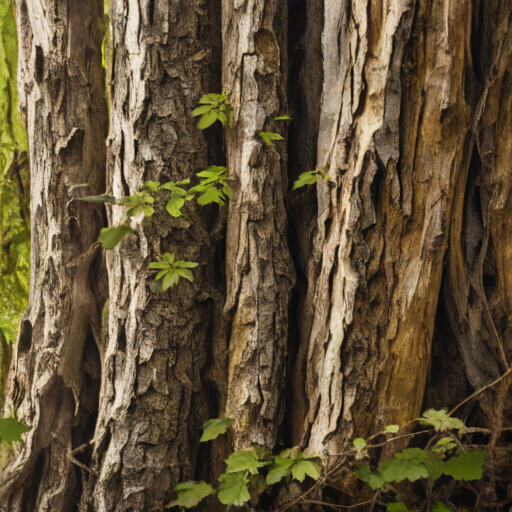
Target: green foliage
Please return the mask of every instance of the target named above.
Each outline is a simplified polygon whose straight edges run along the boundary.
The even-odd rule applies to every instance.
[[[355,456],[357,460],[360,460],[367,456],[368,456],[368,452],[366,448],[367,447],[367,443],[365,439],[361,438],[357,438],[353,440],[353,445],[356,450],[356,454]]]
[[[404,502],[397,502],[393,503],[389,503],[386,508],[387,512],[408,512],[407,506],[406,506]]]
[[[452,512],[452,509],[445,504],[441,501],[437,500],[434,504],[432,510],[432,512]]]
[[[446,467],[444,470],[444,474],[451,476],[456,480],[476,480],[481,479],[483,474],[482,469],[486,455],[485,451],[477,450],[468,451],[464,453],[460,449],[457,454],[446,463]]]
[[[217,120],[221,122],[223,126],[229,121],[230,126],[232,121],[232,106],[228,101],[228,97],[227,93],[222,93],[220,94],[211,94],[203,95],[199,101],[201,105],[195,109],[192,113],[193,116],[201,116],[197,126],[198,130],[203,130],[214,124]]]
[[[144,191],[140,191],[131,196],[125,197],[118,202],[120,204],[126,207],[127,211],[126,213],[128,217],[132,217],[136,223],[140,223],[145,217],[149,217],[153,215],[155,211],[152,205],[154,204],[154,197],[149,193]]]
[[[284,120],[291,120],[291,118],[288,114],[285,114],[278,116],[274,118],[275,121]]]
[[[450,417],[447,413],[447,409],[440,410],[436,410],[430,409],[425,412],[420,420],[420,424],[428,426],[432,426],[436,431],[460,430],[464,431],[466,428],[465,424],[459,419]]]
[[[29,430],[30,430],[27,426],[19,422],[13,418],[5,418],[0,420],[0,442],[5,443],[22,442],[21,435]]]
[[[295,190],[299,188],[303,187],[307,185],[311,185],[316,183],[316,177],[319,175],[323,176],[326,182],[331,180],[330,176],[327,174],[328,168],[327,166],[326,168],[309,171],[300,174],[299,178],[294,182],[292,190]]]
[[[259,135],[264,142],[267,146],[273,146],[273,141],[275,141],[286,140],[280,134],[269,132],[260,132]]]
[[[201,205],[206,205],[214,202],[222,206],[224,205],[227,197],[230,197],[231,193],[231,189],[227,183],[227,170],[225,167],[217,166],[212,166],[207,169],[198,173],[197,176],[201,179],[200,183],[189,190],[189,194],[198,194],[197,203]]]
[[[126,234],[134,232],[132,228],[126,225],[119,225],[121,226],[103,228],[100,233],[98,240],[102,245],[104,249],[110,250],[114,248],[123,239]]]
[[[415,447],[396,452],[392,459],[383,461],[374,469],[367,463],[359,463],[353,474],[375,490],[391,491],[396,492],[393,485],[405,480],[413,482],[423,479],[429,479],[433,483],[443,475],[450,476],[456,481],[481,479],[483,475],[483,466],[486,455],[485,451],[473,449],[464,450],[462,443],[451,431],[465,432],[466,426],[461,420],[449,417],[446,410],[427,410],[422,417],[416,421],[420,424],[434,427],[431,441],[427,443],[426,448]],[[353,441],[354,449],[353,454],[356,460],[366,451],[366,456],[373,447],[364,440],[360,438]],[[387,504],[387,511],[407,511],[407,506],[402,502]],[[452,512],[442,501],[436,500],[433,510],[437,512]],[[386,427],[383,433],[396,433],[400,430],[397,425]],[[449,432],[441,438],[441,432]],[[385,444],[395,439],[391,438],[387,440]],[[425,435],[423,430],[420,434]]]
[[[218,436],[226,433],[228,427],[232,425],[233,420],[229,418],[217,418],[209,420],[204,424],[203,429],[203,434],[201,438],[200,437],[200,442],[204,442],[216,439]]]
[[[198,504],[206,497],[213,493],[214,491],[213,487],[207,483],[200,481],[202,482],[185,482],[177,485],[174,490],[178,492],[178,496],[177,499],[169,503],[166,508],[177,506],[188,508],[192,508]]]
[[[162,291],[164,291],[178,283],[180,276],[192,282],[194,280],[193,275],[190,269],[197,267],[198,263],[180,260],[181,261],[175,261],[175,254],[164,253],[160,258],[158,262],[150,263],[148,268],[155,270],[159,270],[155,278],[156,281],[162,278]]]
[[[16,79],[17,71],[17,37],[13,3],[3,0],[0,4],[0,329],[4,332],[7,342],[12,342],[16,337],[19,319],[25,310],[28,298],[30,253],[29,170],[27,151],[27,140],[24,126],[18,115],[18,100]]]
[[[215,490],[203,482],[187,482],[180,484],[174,489],[178,494],[178,498],[169,504],[168,507],[178,505],[187,508],[195,507],[205,497],[216,492],[220,502],[228,506],[242,506],[251,499],[251,495],[260,495],[270,485],[276,484],[285,478],[292,478],[302,483],[307,475],[315,480],[319,478],[321,466],[319,456],[306,454],[297,447],[282,451],[278,456],[274,456],[271,452],[261,446],[255,446],[250,450],[240,450],[233,453],[226,459],[226,470],[219,478],[219,487]],[[233,421],[228,418],[218,418],[207,421],[204,425],[204,431],[200,441],[216,439],[219,435],[224,434]],[[200,493],[197,487],[204,483]]]
[[[246,473],[242,472],[237,473],[225,473],[219,477],[220,484],[218,490],[218,498],[221,503],[227,505],[241,506],[245,503],[250,500],[250,493],[248,487],[249,480]]]

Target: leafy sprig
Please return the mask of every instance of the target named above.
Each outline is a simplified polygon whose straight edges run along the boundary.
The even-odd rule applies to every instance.
[[[211,94],[203,95],[199,101],[201,105],[195,109],[192,113],[193,116],[201,116],[197,126],[200,131],[212,126],[218,119],[224,127],[228,121],[230,126],[232,122],[232,113],[233,107],[228,101],[228,93],[215,94]]]
[[[182,277],[192,282],[194,281],[193,275],[190,269],[197,267],[198,263],[180,260],[181,261],[175,261],[175,254],[165,253],[159,259],[159,261],[148,264],[150,269],[159,271],[156,276],[155,281],[163,278],[162,283],[162,291],[165,291],[169,288],[177,284],[181,276]]]

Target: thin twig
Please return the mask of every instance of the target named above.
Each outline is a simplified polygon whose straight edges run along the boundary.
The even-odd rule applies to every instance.
[[[367,501],[352,505],[342,505],[329,503],[315,500],[305,499],[307,500],[303,500],[307,503],[320,505],[333,508],[346,509],[351,509],[370,504],[372,503],[373,499]]]
[[[450,416],[463,405],[482,393],[491,387],[492,387],[501,381],[510,374],[512,373],[512,368],[509,368],[503,375],[496,380],[480,389],[476,391],[471,395],[465,399],[452,409],[448,414]]]

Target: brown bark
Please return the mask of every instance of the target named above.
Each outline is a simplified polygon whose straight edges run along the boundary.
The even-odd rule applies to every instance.
[[[282,54],[274,28],[276,22],[282,31],[286,31],[286,24],[276,16],[277,1],[250,1],[246,2],[223,1],[223,88],[231,92],[234,104],[233,127],[227,130],[227,164],[234,183],[234,192],[230,202],[226,249],[226,266],[227,294],[224,312],[232,318],[229,346],[230,353],[226,416],[235,418],[235,447],[247,447],[256,444],[273,447],[283,414],[282,407],[290,293],[294,280],[286,236],[287,223],[284,199],[286,188],[286,155],[275,146],[267,147],[259,136],[259,132],[277,132],[283,126],[273,118],[287,110],[283,81]]]
[[[19,85],[21,109],[26,120],[30,144],[32,239],[31,276],[29,307],[22,321],[20,336],[14,352],[7,408],[15,410],[32,427],[18,456],[0,478],[0,509],[11,512],[30,509],[68,511],[75,505],[79,491],[79,473],[68,457],[69,450],[92,438],[101,371],[97,345],[101,328],[99,303],[105,291],[98,279],[101,268],[97,250],[90,250],[104,221],[102,209],[76,200],[83,195],[102,193],[105,180],[105,138],[107,123],[103,71],[101,67],[101,21],[103,13],[103,3],[95,0],[80,2],[33,2],[29,0],[17,2],[16,9],[19,37]]]
[[[245,0],[113,0],[111,7],[110,134],[106,139],[100,45],[102,6],[93,0],[45,5],[26,0],[19,3],[21,100],[28,122],[32,167],[33,260],[30,304],[13,358],[7,405],[32,427],[23,448],[0,479],[0,510],[138,512],[165,506],[179,481],[219,474],[228,451],[258,444],[273,448],[299,444],[320,454],[342,451],[354,436],[366,436],[391,423],[403,424],[418,416],[425,404],[446,407],[503,374],[511,356],[510,217],[512,6],[507,0]],[[134,193],[147,180],[180,180],[226,162],[233,192],[227,209],[190,207],[190,222],[159,212],[106,256],[108,292],[98,249],[89,249],[104,222],[103,210],[72,198],[106,191],[118,198]],[[234,120],[223,137],[218,126],[199,133],[190,115],[202,93],[229,91]],[[164,294],[146,268],[165,251],[198,263],[193,284],[184,280]],[[216,446],[217,462],[197,444],[203,420],[223,414],[234,419],[233,435]],[[480,420],[496,428],[510,424],[507,379],[493,395],[482,395]],[[289,185],[301,172],[328,167],[331,180],[291,193]],[[258,134],[263,131],[282,133],[289,141],[266,146]],[[107,207],[110,226],[124,220],[122,207]],[[289,110],[295,118],[290,127],[273,119]],[[71,463],[69,451],[80,447]]]
[[[206,358],[216,286],[213,264],[220,223],[217,208],[192,209],[188,213],[190,220],[172,218],[163,209],[106,256],[109,279],[108,331],[103,349],[103,376],[91,467],[97,475],[89,479],[82,503],[84,509],[97,511],[148,510],[165,505],[174,486],[180,481],[193,478],[200,426],[208,417],[207,395],[201,376]],[[208,166],[208,144],[190,114],[202,94],[217,84],[210,78],[211,46],[214,35],[209,11],[215,8],[215,2],[185,0],[171,4],[114,0],[111,5],[113,64],[111,79],[111,119],[108,149],[107,192],[118,198],[134,193],[147,180],[166,182],[191,178]],[[148,270],[148,264],[165,252],[175,253],[177,258],[199,263],[194,283],[182,282],[164,294]],[[123,207],[113,207],[108,217],[111,225],[123,223],[125,213]]]

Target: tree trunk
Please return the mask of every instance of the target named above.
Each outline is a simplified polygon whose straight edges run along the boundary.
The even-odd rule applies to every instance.
[[[105,185],[105,140],[107,121],[101,53],[103,4],[97,0],[78,2],[35,2],[28,0],[17,2],[16,13],[19,37],[19,82],[20,106],[26,122],[30,147],[32,250],[29,306],[21,323],[19,339],[14,351],[7,403],[8,409],[14,410],[33,428],[27,436],[22,450],[8,469],[2,473],[0,484],[0,509],[9,511],[32,510],[72,510],[80,493],[79,472],[68,456],[69,450],[92,439],[97,411],[101,369],[98,350],[101,328],[101,309],[97,306],[107,291],[103,283],[101,257],[94,243],[104,222],[103,209],[75,200],[82,196],[102,193]]]
[[[512,4],[507,0],[192,0],[112,0],[110,8],[111,48],[106,52],[111,128],[108,138],[101,52],[103,5],[97,0],[46,3],[24,0],[17,3],[21,108],[27,120],[32,168],[32,273],[30,302],[13,355],[5,411],[16,411],[31,428],[22,447],[0,478],[0,511],[162,511],[178,481],[216,478],[229,451],[257,444],[273,449],[297,445],[327,456],[344,451],[355,436],[369,436],[388,424],[406,424],[427,407],[450,407],[507,372],[512,355],[510,255],[512,103],[510,69],[512,62]],[[102,226],[123,223],[125,211],[119,206],[98,207],[75,199],[105,192],[119,199],[136,192],[146,180],[173,181],[191,178],[209,166],[227,165],[232,192],[228,208],[190,206],[188,221],[159,211],[106,256],[94,243]],[[492,448],[511,419],[508,378],[485,395],[471,421],[494,429]],[[219,125],[199,132],[191,113],[203,93],[228,91],[234,119],[222,135]],[[163,294],[147,267],[165,252],[198,264],[193,284],[184,280]],[[199,447],[200,426],[206,419],[223,415],[234,419],[233,433],[210,450]],[[301,173],[324,168],[330,179],[293,192],[289,186]],[[259,132],[279,133],[289,140],[266,146]],[[290,125],[274,117],[288,112],[295,118]],[[347,489],[352,480],[342,475],[335,486]]]

